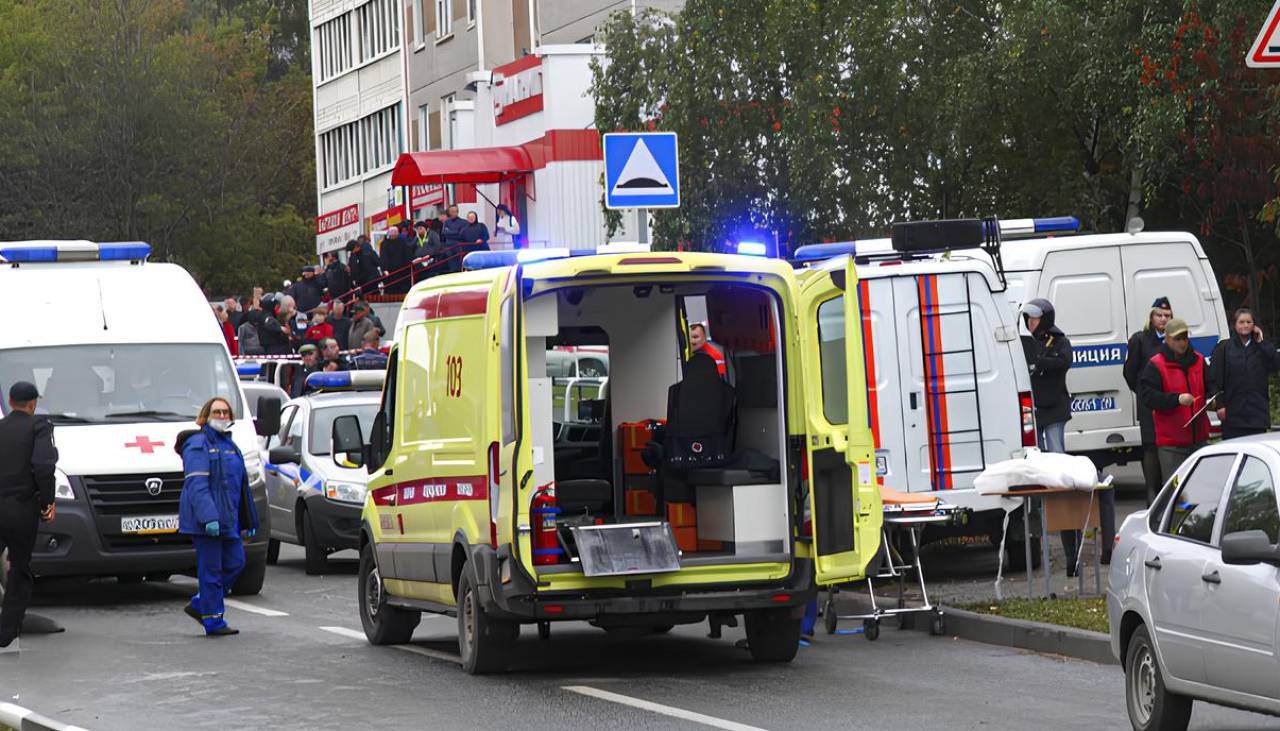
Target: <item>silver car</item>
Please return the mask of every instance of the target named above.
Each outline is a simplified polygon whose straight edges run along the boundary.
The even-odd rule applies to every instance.
[[[1263,435],[1217,443],[1195,452],[1164,487],[1151,509],[1131,514],[1121,528],[1114,551],[1107,599],[1113,652],[1125,668],[1127,709],[1134,730],[1186,729],[1194,699],[1280,716],[1280,665],[1277,633],[1280,622],[1280,508],[1277,503],[1276,476],[1280,474],[1280,435]]]

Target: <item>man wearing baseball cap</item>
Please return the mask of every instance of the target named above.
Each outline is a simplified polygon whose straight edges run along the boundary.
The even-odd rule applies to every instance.
[[[1127,356],[1123,368],[1124,379],[1133,393],[1139,394],[1139,380],[1144,367],[1159,351],[1164,342],[1167,324],[1172,317],[1171,305],[1168,297],[1161,296],[1153,301],[1146,326],[1140,331],[1133,333],[1128,342]],[[1147,506],[1151,505],[1164,482],[1163,475],[1158,458],[1152,412],[1139,403],[1137,408],[1143,452],[1142,467],[1147,490]]]
[[[54,518],[55,468],[58,456],[53,439],[53,426],[46,418],[34,416],[39,393],[32,383],[21,381],[11,384],[8,395],[9,412],[0,422],[0,482],[0,552],[8,550],[10,564],[0,618],[0,648],[9,646],[18,635],[31,596],[34,579],[30,566],[39,521],[51,522]]]
[[[1153,411],[1153,422],[1158,458],[1163,476],[1171,476],[1189,455],[1209,440],[1209,421],[1205,407],[1208,395],[1208,370],[1203,356],[1191,348],[1188,323],[1175,317],[1169,320],[1165,329],[1165,342],[1144,368],[1140,377],[1139,393],[1142,406]]]

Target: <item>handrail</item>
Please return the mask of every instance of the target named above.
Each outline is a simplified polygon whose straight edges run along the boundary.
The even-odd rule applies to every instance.
[[[456,259],[460,261],[467,252],[461,250],[466,244],[458,244],[445,248],[446,256],[439,258],[428,256],[414,259],[408,264],[383,274],[367,283],[355,286],[336,296],[330,293],[330,300],[338,299],[345,301],[364,294],[374,294],[374,296],[397,298],[404,297],[399,294],[381,294],[388,285],[400,283],[408,279],[411,287],[419,281],[443,273],[438,270],[447,263]],[[369,293],[365,291],[371,287],[377,288],[378,293]],[[424,261],[432,262],[424,267],[419,266]]]

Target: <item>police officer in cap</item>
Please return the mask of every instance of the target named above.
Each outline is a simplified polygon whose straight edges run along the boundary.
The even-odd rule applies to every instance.
[[[1142,372],[1151,358],[1160,352],[1165,340],[1166,327],[1173,315],[1169,298],[1161,296],[1152,303],[1147,325],[1130,337],[1123,372],[1126,383],[1136,395],[1140,389],[1139,383]],[[1144,407],[1139,398],[1137,408],[1143,452],[1142,465],[1147,491],[1147,506],[1151,505],[1164,483],[1164,478],[1158,458],[1152,410]]]
[[[0,619],[0,647],[7,647],[19,634],[28,602],[31,597],[34,579],[30,566],[39,521],[51,522],[54,518],[55,468],[58,456],[53,439],[53,426],[46,418],[34,416],[39,395],[35,386],[28,382],[15,382],[8,391],[10,412],[0,422],[0,514],[0,552],[8,551],[9,566]]]

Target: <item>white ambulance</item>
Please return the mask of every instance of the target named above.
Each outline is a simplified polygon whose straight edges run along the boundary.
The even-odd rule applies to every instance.
[[[1193,347],[1208,358],[1215,344],[1229,332],[1217,279],[1197,237],[1187,232],[1153,232],[1083,235],[1069,235],[1077,226],[1061,226],[1053,237],[1025,222],[1002,221],[1001,257],[1009,284],[1005,296],[1014,310],[1033,298],[1047,298],[1056,308],[1056,324],[1072,341],[1073,361],[1066,384],[1073,396],[1072,417],[1066,428],[1067,451],[1092,457],[1099,466],[1142,459],[1137,397],[1129,389],[1122,375],[1129,335],[1146,327],[1153,301],[1168,296],[1175,316],[1188,322]],[[1004,229],[1016,228],[1041,234],[1040,238],[1015,240]]]
[[[973,511],[966,524],[930,530],[930,539],[952,534],[999,536],[1004,514],[1000,497],[976,494],[973,480],[989,464],[1022,456],[1035,441],[1030,379],[1013,312],[1006,304],[1002,274],[979,248],[987,239],[978,220],[968,222],[917,222],[895,225],[896,244],[892,238],[799,247],[793,258],[800,263],[814,262],[802,279],[841,269],[854,254],[858,277],[858,310],[861,314],[870,424],[876,443],[876,470],[883,485],[904,492],[933,494],[947,502]],[[1010,539],[1015,561],[1025,555],[1020,544]],[[942,223],[921,240],[919,227]]]
[[[179,432],[195,428],[194,418],[205,401],[214,396],[226,397],[237,414],[232,437],[244,454],[262,528],[246,545],[248,563],[233,591],[239,594],[258,593],[264,580],[268,530],[263,471],[251,418],[223,334],[199,288],[187,272],[177,265],[146,262],[151,247],[141,243],[94,243],[86,241],[0,242],[0,309],[9,315],[0,333],[0,391],[17,381],[33,382],[42,396],[37,411],[52,420],[59,457],[56,479],[56,519],[40,525],[32,565],[35,575],[115,575],[122,580],[161,579],[195,570],[195,555],[188,538],[177,533],[180,494],[183,484],[182,459],[173,449]],[[270,433],[278,430],[278,408],[265,410],[259,426]]]

